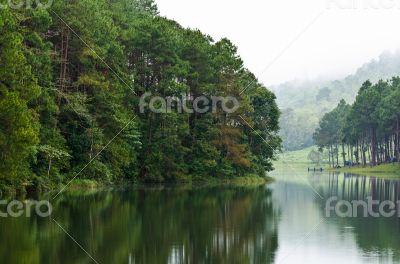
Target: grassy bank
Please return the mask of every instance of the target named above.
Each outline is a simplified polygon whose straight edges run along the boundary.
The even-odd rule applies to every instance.
[[[274,180],[270,177],[248,176],[244,176],[246,177],[226,178],[221,179],[211,178],[195,178],[191,181],[191,185],[195,187],[198,186],[208,186],[229,185],[241,187],[250,186],[248,187],[263,185],[271,182]]]
[[[248,175],[248,176],[232,178],[219,178],[221,179],[210,177],[206,178],[202,177],[194,177],[187,181],[174,182],[158,183],[136,182],[135,183],[129,182],[123,182],[116,184],[111,184],[111,187],[123,187],[138,186],[142,187],[165,186],[187,186],[191,187],[202,186],[234,185],[235,186],[253,186],[262,185],[273,181],[273,179],[269,177],[261,177],[254,175]],[[105,184],[92,180],[81,180],[77,179],[79,180],[74,180],[69,184],[67,189],[73,191],[97,189],[105,188],[110,187],[110,184]]]
[[[96,189],[101,188],[106,186],[106,185],[94,180],[76,179],[72,181],[71,182],[67,187],[70,190],[85,190]]]
[[[321,167],[326,168],[328,167],[327,163],[322,165],[318,166],[312,163],[308,158],[308,154],[313,150],[318,150],[315,146],[300,150],[287,152],[280,154],[278,158],[279,158],[274,164],[275,168],[285,168],[289,166],[297,169],[301,167],[303,169],[308,167],[312,168],[316,167],[317,168]],[[330,169],[331,171],[335,171],[349,173],[360,174],[370,176],[390,178],[400,178],[400,164],[396,163],[397,164],[385,164],[373,167],[368,166],[366,167],[348,167],[337,169]]]
[[[400,178],[400,166],[397,162],[393,164],[385,164],[372,167],[366,166],[368,167],[348,167],[337,169],[332,169],[332,171],[336,171],[348,173],[361,174],[369,176],[384,177],[396,178]]]
[[[311,151],[318,151],[318,149],[316,146],[312,146],[307,148],[299,150],[293,151],[287,151],[278,155],[278,160],[273,163],[279,165],[281,164],[302,165],[309,167],[324,167],[328,162],[325,157],[321,160],[321,164],[317,165],[311,161],[308,157]]]
[[[156,183],[134,182],[127,182],[129,181],[114,183],[105,183],[94,180],[80,179],[75,179],[68,183],[59,186],[53,185],[41,186],[40,188],[36,188],[30,185],[28,186],[19,186],[17,187],[6,185],[1,186],[0,193],[11,197],[20,196],[24,196],[28,194],[56,194],[60,191],[67,192],[71,194],[78,193],[90,193],[105,189],[116,188],[125,188],[134,187],[147,188],[171,186],[179,188],[205,187],[222,186],[227,185],[241,187],[254,187],[267,184],[273,181],[273,179],[269,177],[261,177],[254,175],[248,175],[250,176],[231,178],[223,178],[219,179],[210,177],[206,178],[195,177],[189,180],[179,182],[167,183]]]
[[[273,164],[288,164],[286,163],[295,164],[310,165],[311,163],[309,159],[307,157],[310,152],[313,148],[314,147],[310,147],[305,149],[294,151],[285,152],[279,155],[277,161]]]

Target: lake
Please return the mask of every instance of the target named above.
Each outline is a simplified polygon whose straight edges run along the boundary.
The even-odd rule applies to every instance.
[[[400,263],[400,222],[398,217],[340,217],[336,215],[327,216],[325,207],[328,196],[344,200],[363,200],[370,196],[380,200],[399,200],[400,182],[396,180],[325,172],[308,172],[304,169],[279,168],[271,174],[277,179],[274,183],[256,188],[251,187],[155,188],[104,191],[89,193],[64,193],[51,202],[53,209],[52,217],[42,218],[37,216],[12,218],[0,218],[0,235],[1,239],[0,256],[1,263]]]

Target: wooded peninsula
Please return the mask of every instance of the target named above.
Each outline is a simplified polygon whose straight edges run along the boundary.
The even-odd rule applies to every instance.
[[[235,46],[227,38],[217,41],[197,30],[183,28],[176,22],[158,15],[157,7],[152,0],[77,0],[67,1],[55,0],[48,9],[33,6],[29,9],[0,9],[0,184],[2,189],[50,189],[75,179],[93,180],[107,184],[126,180],[132,182],[172,182],[211,178],[222,179],[244,176],[262,177],[271,169],[275,151],[281,146],[278,121],[280,113],[275,101],[275,95],[263,86],[250,71],[245,68]],[[138,106],[140,97],[147,92],[162,97],[188,95],[193,97],[232,96],[238,100],[240,107],[233,113],[225,113],[221,108],[203,113],[155,113],[150,111],[140,112]]]

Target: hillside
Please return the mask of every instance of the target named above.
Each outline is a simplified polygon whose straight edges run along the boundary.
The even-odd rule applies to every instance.
[[[309,81],[297,81],[287,82],[272,88],[277,97],[279,106],[282,111],[282,115],[280,120],[281,132],[285,150],[296,150],[308,147],[313,145],[312,135],[321,117],[335,107],[341,99],[345,99],[349,104],[353,102],[358,90],[362,83],[369,79],[372,82],[376,82],[381,79],[385,80],[400,74],[400,50],[394,53],[386,52],[379,56],[378,60],[373,60],[360,67],[355,73],[340,80],[326,81],[321,80]]]

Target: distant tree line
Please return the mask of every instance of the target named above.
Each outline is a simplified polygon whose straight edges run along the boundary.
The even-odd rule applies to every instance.
[[[321,149],[326,148],[329,152],[329,162],[330,166],[338,166],[341,159],[344,165],[360,164],[364,166],[369,165],[373,166],[384,163],[399,161],[400,153],[399,145],[400,121],[400,77],[394,77],[388,81],[380,81],[373,85],[370,81],[366,81],[359,90],[355,101],[351,106],[342,99],[334,110],[324,115],[317,128],[313,136],[315,142]]]
[[[281,141],[278,135],[279,110],[275,102],[275,95],[259,83],[254,75],[245,68],[235,46],[227,39],[216,41],[197,30],[185,29],[175,22],[159,16],[153,0],[75,0],[67,1],[55,0],[50,9],[31,8],[18,10],[7,8],[0,10],[0,180],[3,185],[49,186],[67,181],[73,178],[113,182],[122,179],[157,182],[187,180],[193,177],[233,177],[247,175],[264,175],[266,171],[271,170],[275,150],[279,149]],[[236,112],[228,114],[219,108],[216,112],[159,114],[148,111],[141,113],[138,107],[140,96],[147,92],[161,97],[188,95],[193,96],[235,96],[241,105]]]
[[[375,59],[361,66],[355,73],[340,79],[334,80],[328,80],[292,81],[277,86],[273,88],[276,93],[278,100],[278,106],[280,106],[282,113],[280,120],[280,131],[283,141],[283,148],[288,151],[299,150],[315,145],[312,136],[324,114],[333,110],[342,98],[347,102],[354,102],[355,98],[360,87],[367,79],[374,83],[378,82],[380,79],[387,80],[400,74],[400,52],[398,51],[393,53],[389,52],[385,52]]]

